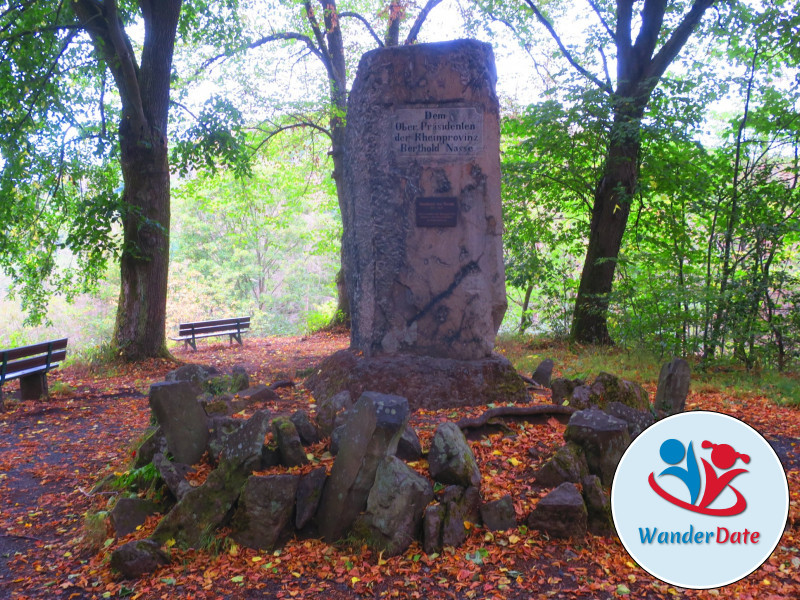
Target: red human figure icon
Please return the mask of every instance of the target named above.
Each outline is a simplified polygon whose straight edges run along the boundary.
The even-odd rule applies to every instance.
[[[718,476],[715,469],[702,457],[705,474],[705,490],[699,506],[703,508],[708,507],[730,483],[736,476],[749,471],[741,468],[725,472]],[[727,444],[715,444],[707,440],[702,442],[701,447],[705,449],[712,448],[711,459],[714,465],[720,469],[730,469],[739,458],[747,465],[750,461],[749,455],[736,452],[734,448]],[[729,514],[738,514],[746,508],[746,501],[737,489],[730,486],[731,490],[736,494],[737,501]]]

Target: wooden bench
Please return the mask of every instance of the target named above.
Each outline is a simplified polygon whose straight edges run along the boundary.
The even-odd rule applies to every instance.
[[[38,344],[0,351],[0,411],[3,407],[2,386],[8,380],[19,378],[21,399],[26,400],[37,399],[48,394],[46,375],[48,371],[57,367],[65,359],[68,337]]]
[[[197,339],[216,336],[221,336],[228,335],[231,345],[234,339],[242,346],[242,333],[249,329],[250,325],[250,316],[246,317],[238,317],[226,319],[183,323],[179,324],[179,329],[178,336],[170,338],[175,341],[183,341],[186,346],[190,346],[196,351],[196,343]]]

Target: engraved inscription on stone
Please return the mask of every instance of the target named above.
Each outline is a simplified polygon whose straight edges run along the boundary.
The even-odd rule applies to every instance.
[[[434,227],[438,228],[447,227],[457,227],[458,199],[454,197],[420,197],[416,199],[416,227]]]
[[[421,107],[396,109],[390,120],[391,147],[395,155],[406,157],[415,156],[438,158],[457,157],[476,157],[483,149],[483,114],[473,107]]]

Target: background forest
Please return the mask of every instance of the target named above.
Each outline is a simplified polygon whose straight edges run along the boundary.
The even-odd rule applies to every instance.
[[[221,3],[183,2],[172,66],[168,129],[171,184],[166,332],[170,336],[179,321],[250,314],[256,335],[298,334],[327,324],[336,314],[341,224],[335,176],[347,91],[362,53],[380,45],[477,37],[493,44],[498,62],[498,92],[503,112],[502,149],[506,268],[510,306],[502,330],[562,339],[571,336],[580,281],[609,149],[623,137],[640,143],[633,188],[611,199],[610,212],[625,212],[619,255],[594,262],[612,261],[613,289],[604,296],[609,337],[618,345],[658,355],[695,357],[706,364],[735,363],[749,370],[796,371],[800,357],[800,74],[800,9],[796,1],[738,2],[515,1],[329,2],[230,0]],[[12,346],[66,334],[75,350],[110,346],[120,285],[119,259],[132,251],[123,230],[133,211],[124,204],[117,125],[127,106],[114,91],[111,74],[90,46],[90,36],[66,25],[44,26],[74,19],[61,4],[2,3],[1,58],[0,81],[4,99],[0,121],[1,205],[0,346]],[[699,10],[696,28],[649,89],[640,117],[622,123],[626,108],[617,71],[629,50],[639,50],[656,4],[664,11],[651,43],[666,46],[688,16]],[[146,28],[133,3],[119,2],[119,16],[135,54],[146,62]],[[617,16],[634,7],[628,30],[638,42],[626,50]]]

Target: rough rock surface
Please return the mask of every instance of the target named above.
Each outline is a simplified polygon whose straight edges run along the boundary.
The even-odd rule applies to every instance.
[[[113,527],[116,535],[119,539],[136,530],[136,527],[143,524],[148,516],[159,512],[159,505],[151,501],[141,498],[135,497],[118,499],[109,515]]]
[[[409,424],[403,432],[398,444],[396,456],[402,460],[410,462],[419,460],[422,456],[422,445],[416,432]]]
[[[582,480],[582,493],[587,510],[588,523],[588,527],[591,532],[597,535],[608,535],[613,533],[614,529],[609,495],[603,487],[601,481],[596,475],[589,475]]]
[[[209,428],[209,438],[208,447],[209,455],[213,461],[217,461],[222,455],[227,438],[244,426],[246,421],[228,416],[220,415],[222,416],[210,416],[208,420]]]
[[[352,350],[341,350],[325,359],[317,372],[306,380],[305,385],[320,403],[319,414],[325,400],[346,389],[354,398],[367,390],[406,397],[412,410],[481,405],[493,403],[504,404],[529,401],[525,383],[506,358],[496,355],[473,361],[406,355],[365,357]],[[318,413],[318,423],[324,430],[325,426]]]
[[[165,381],[169,382],[182,381],[191,381],[195,383],[200,384],[211,377],[217,375],[219,372],[215,367],[189,363],[182,366],[172,371],[168,372],[165,376]]]
[[[585,384],[584,380],[578,379],[572,380],[565,378],[557,378],[552,380],[550,385],[552,392],[552,402],[555,404],[561,404],[566,399],[570,398],[575,388]]]
[[[438,426],[434,435],[428,457],[430,473],[434,480],[442,483],[457,485],[465,488],[472,486],[479,487],[481,480],[481,475],[474,455],[464,435],[455,423],[445,422]]]
[[[162,453],[157,453],[154,457],[152,462],[169,490],[179,502],[192,488],[185,478],[186,474],[191,470],[191,466],[170,461]]]
[[[267,476],[253,476],[249,477],[242,491],[237,510],[233,518],[234,540],[250,548],[268,550],[272,549],[282,536],[290,531],[291,521],[300,476],[289,474],[279,474]]]
[[[476,487],[463,488],[454,485],[447,487],[442,495],[441,503],[445,508],[445,514],[442,522],[441,535],[441,545],[459,547],[465,540],[468,535],[466,523],[480,524],[480,493]]]
[[[590,472],[599,476],[605,486],[610,486],[618,464],[624,452],[630,444],[630,437],[626,422],[611,416],[596,408],[592,408],[574,413],[570,418],[564,436],[567,441],[572,441],[583,448],[586,459]]]
[[[174,538],[177,543],[191,547],[199,548],[225,519],[239,495],[251,470],[246,464],[238,468],[227,468],[224,462],[221,466],[211,471],[203,485],[192,489],[183,498],[160,522],[151,537],[160,544]]]
[[[614,417],[625,421],[628,425],[628,430],[632,440],[648,427],[654,423],[655,419],[650,411],[640,411],[618,402],[609,402],[603,411]]]
[[[438,552],[442,549],[441,536],[443,522],[446,514],[446,509],[442,504],[438,503],[430,505],[425,509],[423,519],[423,550],[428,554],[432,554]]]
[[[124,578],[129,579],[137,578],[155,571],[162,566],[169,564],[169,560],[167,556],[160,548],[159,544],[150,539],[131,541],[121,546],[112,552],[110,566],[121,574]]]
[[[166,438],[169,450],[177,462],[192,464],[198,462],[206,450],[209,434],[206,413],[197,400],[201,390],[192,381],[155,382],[150,388],[149,404]]]
[[[236,466],[243,464],[250,459],[260,455],[270,423],[270,412],[266,410],[259,410],[254,413],[243,425],[234,431],[223,440],[221,444],[222,450],[220,459]]]
[[[306,411],[302,410],[298,410],[291,415],[290,419],[297,431],[302,444],[306,446],[314,444],[320,441],[321,437],[318,428],[312,421]]]
[[[555,454],[533,474],[538,484],[544,487],[555,487],[565,482],[579,483],[589,474],[587,462],[582,448],[577,444],[568,442],[557,450]]]
[[[540,363],[530,378],[542,387],[549,388],[551,384],[551,377],[554,365],[553,359],[546,359]]]
[[[366,540],[369,546],[378,551],[383,551],[385,556],[394,556],[403,553],[418,535],[424,510],[433,498],[433,489],[431,483],[408,466],[399,457],[387,456],[378,466],[373,487],[369,493],[366,511],[355,523],[354,530],[357,536]]]
[[[238,392],[237,396],[232,404],[232,408],[241,410],[255,403],[264,402],[273,402],[279,400],[278,394],[273,390],[263,384],[259,384],[245,389]]]
[[[481,519],[485,527],[491,531],[497,531],[506,530],[517,526],[516,517],[511,495],[507,495],[499,499],[482,504],[480,508]]]
[[[654,405],[656,409],[670,415],[685,411],[686,399],[689,391],[691,372],[689,365],[684,359],[676,358],[662,366],[659,377],[657,390]]]
[[[158,453],[167,453],[167,441],[160,427],[150,427],[144,435],[136,453],[134,465],[137,469],[143,467],[152,462],[154,455]]]
[[[296,498],[295,526],[298,530],[302,530],[313,518],[317,511],[321,499],[322,493],[327,477],[326,468],[323,466],[315,469],[300,478],[297,489]]]
[[[280,417],[273,420],[272,424],[273,436],[278,447],[281,457],[281,463],[287,467],[301,466],[308,463],[308,459],[296,428],[290,419],[285,417]]]
[[[501,235],[502,231],[499,150],[499,110],[495,90],[496,74],[491,46],[470,39],[451,42],[382,48],[363,55],[349,97],[343,175],[346,203],[343,207],[343,257],[352,317],[351,346],[367,356],[402,353],[471,360],[489,356],[506,307]],[[420,226],[419,198],[449,198],[456,226]]]
[[[394,456],[399,439],[407,423],[409,414],[408,403],[405,398],[365,391],[349,412],[342,443],[325,486],[318,514],[320,531],[327,542],[337,541],[349,528],[366,505],[379,463],[387,456]]]
[[[331,435],[336,426],[336,419],[338,415],[352,408],[353,402],[350,392],[346,390],[341,391],[337,391],[331,395],[326,395],[320,396],[311,388],[306,387],[311,390],[318,402],[316,421],[321,433],[326,437]]]
[[[587,510],[580,492],[573,483],[563,483],[538,502],[535,508],[528,517],[527,522],[530,528],[542,531],[553,537],[564,538],[581,538],[585,536],[587,529]]]
[[[649,410],[650,406],[647,392],[637,383],[625,380],[610,373],[600,372],[591,386],[591,402],[603,409],[609,402],[618,402],[639,410]]]

